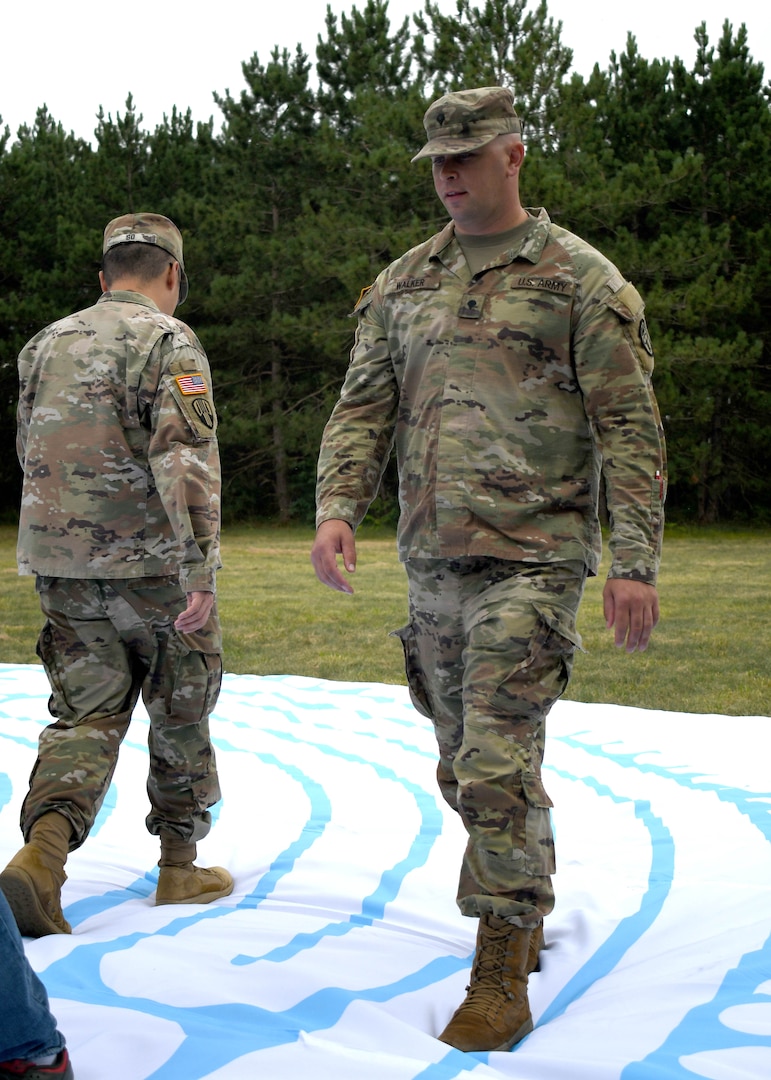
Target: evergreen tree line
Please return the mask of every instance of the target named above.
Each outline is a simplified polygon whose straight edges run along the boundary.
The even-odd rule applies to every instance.
[[[547,207],[552,219],[592,242],[613,260],[645,297],[656,354],[655,383],[667,435],[670,463],[669,517],[702,522],[771,519],[771,150],[770,87],[749,51],[746,30],[725,23],[718,43],[710,44],[704,24],[696,28],[697,57],[691,71],[678,58],[645,60],[630,34],[625,52],[585,77],[569,72],[572,56],[544,3],[456,0],[456,14],[442,14],[434,2],[397,27],[389,21],[387,0],[370,0],[338,18],[327,8],[325,32],[318,36],[314,69],[301,47],[274,49],[265,62],[256,53],[242,65],[245,85],[238,96],[214,94],[224,118],[220,130],[176,110],[149,133],[130,98],[115,119],[99,110],[94,145],[68,134],[45,107],[13,136],[0,133],[0,364],[3,513],[16,513],[20,477],[14,449],[17,351],[41,326],[95,301],[102,228],[111,217],[139,209],[164,213],[179,223],[185,238],[190,297],[179,313],[198,333],[211,359],[220,424],[226,521],[260,518],[302,522],[312,521],[315,462],[320,435],[342,382],[355,325],[349,314],[362,290],[385,264],[441,227],[447,218],[433,191],[429,164],[409,162],[423,142],[422,116],[429,100],[450,89],[491,84],[511,85],[524,123],[527,154],[522,179],[524,204]],[[390,474],[373,512],[385,520],[395,516],[393,478]]]

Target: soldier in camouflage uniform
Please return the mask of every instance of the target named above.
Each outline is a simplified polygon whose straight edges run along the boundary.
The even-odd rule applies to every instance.
[[[211,829],[210,807],[221,798],[208,724],[221,683],[221,635],[215,599],[219,551],[221,477],[209,362],[195,334],[172,314],[188,293],[181,235],[172,221],[158,214],[120,216],[105,227],[100,300],[93,306],[45,328],[24,347],[19,358],[18,452],[24,474],[18,544],[19,573],[34,574],[45,621],[37,649],[51,684],[49,709],[56,721],[44,730],[20,818],[25,844],[0,875],[0,883],[23,935],[72,932],[62,913],[60,896],[67,854],[86,840],[109,785],[140,692],[150,717],[147,828],[160,838],[161,854],[156,903],[205,903],[231,893],[234,881],[225,869],[195,867],[196,843]]]
[[[444,798],[459,812],[469,835],[457,892],[460,911],[480,920],[469,993],[439,1038],[463,1050],[507,1049],[532,1029],[526,977],[537,966],[544,918],[553,908],[554,853],[548,796],[542,780],[545,717],[568,683],[574,651],[581,646],[575,619],[587,574],[597,573],[602,548],[597,500],[603,483],[611,520],[611,566],[604,594],[605,617],[619,647],[644,650],[658,618],[657,581],[665,484],[663,436],[651,382],[653,352],[638,291],[597,250],[551,221],[544,209],[526,210],[519,200],[519,174],[524,158],[520,124],[508,89],[485,87],[446,95],[429,106],[424,119],[428,141],[415,158],[431,158],[435,188],[452,220],[443,230],[384,269],[356,304],[358,326],[344,387],[323,435],[318,471],[317,534],[311,556],[319,580],[343,592],[353,591],[337,560],[349,574],[355,569],[354,531],[374,496],[393,445],[398,459],[400,513],[397,542],[409,584],[409,624],[398,632],[404,647],[409,688],[416,707],[434,723],[439,748],[438,781]]]

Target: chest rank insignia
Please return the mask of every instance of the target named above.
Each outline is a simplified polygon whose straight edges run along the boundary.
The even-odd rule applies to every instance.
[[[208,388],[203,375],[199,373],[189,374],[176,377],[177,385],[183,395],[206,394]]]

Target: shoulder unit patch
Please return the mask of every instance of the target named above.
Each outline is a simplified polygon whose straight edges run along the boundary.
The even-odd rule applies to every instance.
[[[200,373],[188,373],[176,377],[176,382],[180,390],[183,395],[205,394],[208,390],[207,384],[204,376]]]

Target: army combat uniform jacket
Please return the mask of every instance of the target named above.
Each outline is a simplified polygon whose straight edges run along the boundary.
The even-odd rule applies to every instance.
[[[655,583],[660,552],[665,484],[664,440],[651,383],[653,354],[639,294],[600,253],[578,237],[556,226],[542,209],[522,241],[472,277],[452,224],[387,267],[357,303],[358,327],[343,390],[323,434],[317,491],[317,524],[334,517],[358,526],[376,492],[393,444],[398,458],[400,510],[398,545],[401,560],[483,555],[524,562],[580,561],[596,574],[602,549],[597,497],[603,477],[611,524],[611,575]]]
[[[214,591],[219,549],[221,476],[209,363],[196,335],[182,322],[164,314],[143,294],[119,291],[104,294],[94,306],[46,327],[25,346],[19,357],[20,390],[17,449],[24,474],[18,546],[19,573],[68,578],[117,579],[178,576],[182,591]]]

